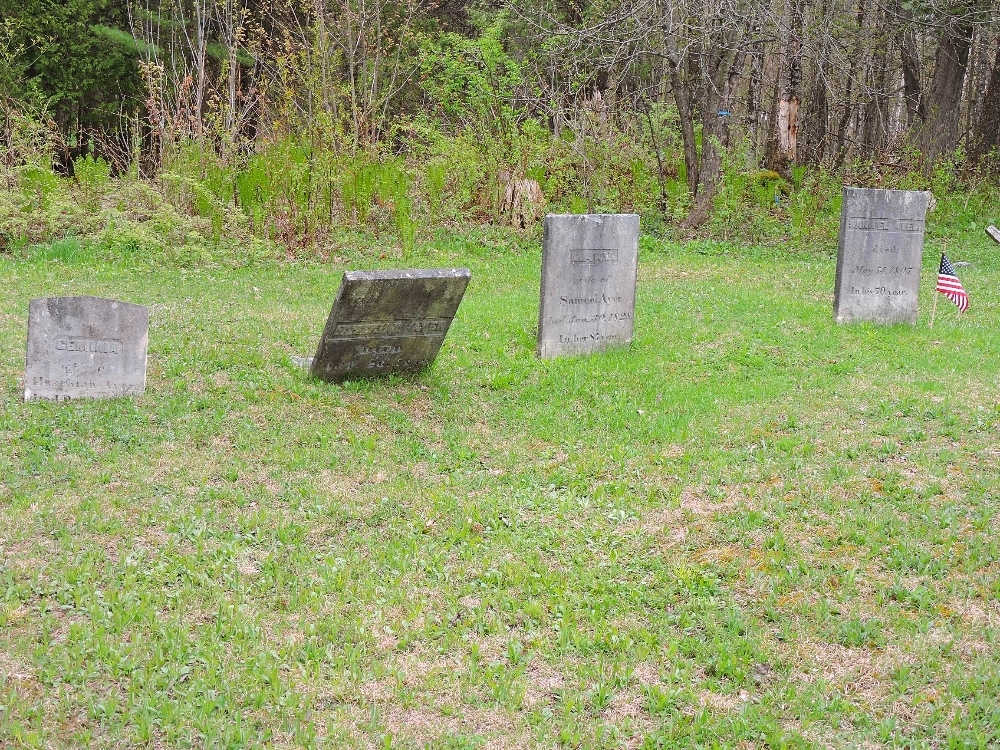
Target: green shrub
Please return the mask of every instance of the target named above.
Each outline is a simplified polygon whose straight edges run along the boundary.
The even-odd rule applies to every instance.
[[[84,201],[88,208],[93,209],[99,205],[100,196],[106,190],[111,178],[111,168],[109,163],[100,158],[96,158],[89,154],[83,157],[77,158],[74,162],[74,176],[81,189]]]

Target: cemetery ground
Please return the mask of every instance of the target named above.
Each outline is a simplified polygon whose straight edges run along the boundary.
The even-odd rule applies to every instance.
[[[835,326],[832,317],[835,243],[827,255],[641,240],[634,346],[593,356],[542,361],[535,357],[540,243],[486,232],[442,236],[403,259],[359,249],[331,261],[190,267],[98,261],[70,241],[1,261],[0,331],[5,343],[0,374],[0,743],[15,747],[373,747],[382,748],[675,747],[988,747],[1000,742],[1000,544],[998,540],[1000,259],[986,237],[948,248],[973,302],[965,318],[943,297],[928,329],[940,240],[927,239],[917,326]],[[312,355],[344,269],[470,266],[473,279],[435,365],[421,376],[332,385],[308,379],[291,357]],[[94,294],[151,306],[148,392],[132,401],[20,402],[28,300],[36,296]]]

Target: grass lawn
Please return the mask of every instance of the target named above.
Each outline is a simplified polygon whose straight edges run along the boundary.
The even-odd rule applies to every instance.
[[[965,318],[942,297],[934,329],[927,329],[938,255],[935,241],[926,250],[917,327],[835,326],[832,321],[833,257],[710,253],[643,239],[634,346],[586,358],[535,359],[540,247],[481,236],[448,237],[403,261],[360,254],[331,263],[273,263],[242,268],[161,268],[93,263],[63,251],[26,260],[1,259],[0,458],[0,745],[7,747],[356,747],[391,748],[986,747],[1000,744],[999,356],[1000,352],[1000,255],[986,243],[949,250],[973,302]],[[473,281],[435,366],[419,377],[333,385],[309,381],[290,357],[313,354],[343,270],[353,267],[471,266]],[[28,301],[32,296],[104,295],[151,306],[148,391],[139,399],[59,404],[19,401]]]

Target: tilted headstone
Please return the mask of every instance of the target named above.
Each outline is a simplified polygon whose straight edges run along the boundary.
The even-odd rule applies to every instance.
[[[24,391],[24,400],[42,399],[103,398],[139,395],[145,391],[148,336],[149,310],[144,306],[95,296],[41,298],[30,300]]]
[[[544,222],[541,289],[537,349],[540,358],[596,352],[609,346],[632,343],[633,333],[638,253],[639,215],[633,214],[563,215],[546,215]]]
[[[834,306],[835,319],[839,323],[869,321],[882,324],[915,323],[917,316],[920,275],[928,194],[922,191],[844,188],[840,230]]]
[[[987,234],[993,239],[1000,244],[1000,229],[993,225],[989,225],[986,229]]]
[[[349,271],[345,273],[315,356],[310,364],[310,375],[324,380],[337,382],[347,379],[381,374],[418,372],[430,364],[437,355],[471,278],[471,270],[464,268],[363,272]]]

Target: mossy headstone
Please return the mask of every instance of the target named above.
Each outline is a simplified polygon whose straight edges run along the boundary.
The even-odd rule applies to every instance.
[[[345,273],[315,356],[309,365],[311,376],[333,382],[382,374],[419,372],[433,362],[442,344],[471,278],[471,271],[466,268],[377,271],[349,271]]]

